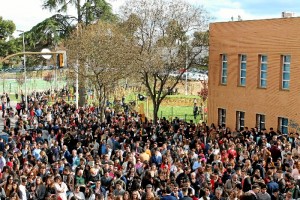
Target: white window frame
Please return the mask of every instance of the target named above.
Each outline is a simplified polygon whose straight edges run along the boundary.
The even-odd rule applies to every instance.
[[[228,80],[227,79],[228,75],[227,77],[228,71],[228,64],[227,60],[228,60],[227,54],[221,54],[222,61],[222,65],[221,68],[222,66],[221,75],[221,84],[226,85]],[[226,69],[226,73],[224,73],[225,71]],[[226,63],[226,68],[225,66]]]
[[[242,86],[246,86],[246,82],[247,66],[247,55],[245,54],[241,54],[240,57],[240,74],[239,85]],[[245,72],[245,76],[242,76],[242,72]],[[245,68],[243,68],[243,64],[245,64]],[[242,80],[244,80],[244,83],[242,83]]]
[[[260,55],[260,81],[259,83],[261,88],[266,88],[267,86],[267,76],[268,60],[268,56],[266,55]],[[262,78],[262,74],[264,73],[266,74],[266,78]],[[262,69],[262,67],[265,63],[266,67],[266,69]],[[266,85],[262,85],[262,81],[266,81],[265,82]],[[263,57],[266,57],[266,59],[264,62]]]
[[[282,64],[283,62],[282,67],[282,89],[285,90],[289,90],[290,88],[290,78],[287,80],[288,79],[284,79],[284,74],[289,74],[289,78],[290,76],[291,62],[290,63],[291,57],[290,55],[283,55],[282,58]],[[284,70],[284,65],[289,65],[289,70],[287,71]],[[284,82],[288,82],[288,87],[286,87],[288,88],[284,87]],[[289,57],[289,62],[287,61],[286,60],[287,57]]]

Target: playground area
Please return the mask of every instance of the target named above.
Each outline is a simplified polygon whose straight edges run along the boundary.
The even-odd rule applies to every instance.
[[[48,89],[61,88],[66,85],[66,81],[57,81],[55,85],[53,82],[49,82],[42,79],[27,79],[26,88],[27,86],[27,92],[38,91],[43,91]],[[22,91],[25,91],[25,84],[19,85],[19,84],[16,79],[2,79],[0,82],[0,92],[1,94],[6,93],[12,94],[19,93]]]

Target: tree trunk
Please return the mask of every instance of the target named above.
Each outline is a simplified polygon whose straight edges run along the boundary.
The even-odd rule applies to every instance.
[[[152,100],[153,102],[153,118],[154,124],[158,124],[157,123],[159,117],[158,116],[159,112],[158,114],[159,108],[159,104],[154,100],[156,99]]]
[[[85,104],[86,99],[85,96],[85,88],[83,84],[80,84],[79,89],[79,99],[78,103],[80,107],[84,106]]]
[[[105,116],[106,101],[106,97],[105,88],[102,86],[100,87],[99,88],[98,94],[99,94],[98,100],[99,106],[98,104],[100,119],[101,122],[104,122]]]

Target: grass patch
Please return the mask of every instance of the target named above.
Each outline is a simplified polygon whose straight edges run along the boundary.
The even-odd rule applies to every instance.
[[[173,106],[161,105],[158,112],[158,117],[160,118],[164,117],[169,120],[171,120],[177,117],[186,121],[188,121],[192,120],[195,122],[199,122],[199,120],[203,120],[202,116],[198,115],[197,115],[196,119],[194,119],[193,110],[193,106]],[[151,102],[150,101],[147,109],[147,105],[146,101],[142,101],[144,102],[138,102],[138,104],[142,104],[141,103],[144,105],[144,111],[146,115],[147,116],[152,119],[153,119],[153,106]]]

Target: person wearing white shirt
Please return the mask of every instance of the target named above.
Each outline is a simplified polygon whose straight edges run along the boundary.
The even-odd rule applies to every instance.
[[[62,178],[60,176],[56,176],[54,180],[55,180],[54,187],[56,191],[57,196],[61,198],[63,200],[67,200],[67,193],[65,193],[69,190],[68,189],[67,185],[63,182],[62,183]]]
[[[85,200],[85,196],[83,192],[80,191],[80,186],[78,185],[74,187],[76,188],[75,189],[73,193],[71,193],[68,199],[70,200],[73,196],[76,197],[77,200]]]
[[[204,190],[205,192],[204,196],[203,196],[198,200],[205,200],[203,199],[210,200],[210,189],[206,187]]]
[[[294,180],[299,180],[300,179],[300,175],[299,171],[300,167],[300,162],[296,162],[295,165],[296,166],[292,171],[291,176],[292,176]]]
[[[21,193],[21,198],[19,199],[23,200],[27,200],[27,192],[26,188],[27,180],[24,176],[21,180],[21,185],[20,183],[19,189]]]

